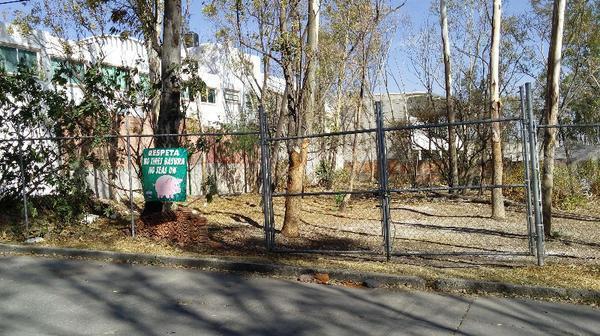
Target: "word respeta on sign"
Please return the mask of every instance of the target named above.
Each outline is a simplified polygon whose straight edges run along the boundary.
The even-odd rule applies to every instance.
[[[187,150],[182,148],[164,148],[162,149],[147,149],[147,156],[150,157],[167,157],[172,156],[177,157],[181,155],[181,151],[186,151],[187,153]]]

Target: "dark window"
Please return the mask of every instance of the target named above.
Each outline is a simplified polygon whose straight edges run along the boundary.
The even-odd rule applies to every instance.
[[[208,103],[215,103],[216,101],[216,89],[212,88],[208,88]]]
[[[74,85],[80,85],[82,80],[85,73],[85,67],[82,62],[69,61],[57,58],[51,58],[51,64],[50,75],[52,79],[62,66],[63,72],[60,76],[67,81],[67,83]]]
[[[200,93],[201,102],[208,103],[213,103],[213,105],[216,101],[216,89],[207,87],[205,87]]]
[[[37,69],[37,53],[35,52],[17,48],[2,46],[0,46],[0,67],[4,68],[4,70],[10,73],[16,72],[19,64],[20,64],[33,69]]]
[[[102,71],[103,77],[107,84],[117,87],[123,91],[127,89],[127,69],[120,67],[111,66],[107,65],[102,65]]]

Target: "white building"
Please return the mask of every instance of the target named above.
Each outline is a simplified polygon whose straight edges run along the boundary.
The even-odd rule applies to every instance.
[[[42,80],[49,84],[56,68],[63,62],[69,62],[77,71],[92,63],[101,63],[106,74],[119,76],[121,69],[137,69],[141,81],[148,73],[148,66],[146,50],[142,42],[132,38],[124,39],[117,36],[92,37],[76,41],[65,41],[53,36],[47,32],[35,31],[26,35],[21,34],[12,26],[0,22],[0,64],[9,72],[15,71],[20,62],[38,69]],[[182,57],[188,57],[198,62],[198,75],[206,84],[207,90],[196,97],[191,97],[183,91],[184,104],[187,108],[186,115],[191,118],[199,118],[205,126],[218,126],[224,123],[236,122],[246,107],[250,107],[251,96],[256,96],[263,81],[260,58],[255,55],[244,54],[237,49],[217,44],[203,44],[182,49]],[[68,92],[76,101],[82,94],[76,79],[69,79]],[[269,82],[270,90],[283,93],[283,80],[271,77]],[[69,55],[64,51],[68,49]]]

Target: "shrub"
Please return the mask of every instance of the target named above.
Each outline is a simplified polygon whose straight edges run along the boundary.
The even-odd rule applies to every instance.
[[[202,191],[205,196],[208,203],[212,203],[214,196],[218,194],[218,190],[216,176],[214,175],[208,175],[202,186]]]
[[[557,163],[554,170],[553,203],[555,207],[566,210],[573,210],[585,205],[591,197],[596,197],[600,196],[600,162],[597,160],[590,160],[572,165],[570,170],[566,165]],[[524,179],[524,171],[522,166],[512,166],[505,169],[504,174],[504,184],[516,184],[523,183]],[[524,188],[511,188],[503,190],[506,198],[519,202],[525,202],[526,195]]]
[[[345,168],[343,168],[335,171],[334,176],[334,183],[333,183],[335,188],[346,189],[348,188],[348,186],[350,178],[350,174],[349,169]]]
[[[315,172],[317,179],[318,185],[327,189],[331,189],[333,186],[335,175],[334,167],[331,163],[325,160],[321,160]]]
[[[591,198],[600,197],[600,160],[586,160],[573,165],[570,168],[564,165],[556,165],[554,173],[554,180],[553,201],[556,207],[568,210],[573,210],[586,204]]]
[[[504,170],[504,178],[503,182],[506,184],[520,184],[524,183],[524,167],[521,165],[511,165]],[[526,192],[524,188],[508,188],[503,190],[504,194],[506,198],[518,202],[526,203]]]

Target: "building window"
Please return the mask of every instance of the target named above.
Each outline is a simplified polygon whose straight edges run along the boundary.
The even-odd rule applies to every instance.
[[[61,68],[62,70],[60,77],[66,81],[66,83],[73,85],[80,85],[85,74],[85,67],[83,63],[74,61],[61,59],[57,58],[51,58],[51,63],[50,74],[51,78],[54,78]]]
[[[214,104],[216,101],[216,89],[214,88],[210,88],[205,86],[203,90],[200,93],[200,98],[201,102],[206,103],[210,103]]]
[[[208,88],[208,93],[207,102],[210,103],[215,103],[216,101],[216,89],[212,88]]]
[[[0,46],[0,65],[5,71],[9,73],[13,73],[17,71],[20,64],[29,68],[33,69],[37,69],[37,53],[35,52],[17,48],[2,46]]]
[[[145,74],[140,74],[139,77],[139,83],[141,87],[141,88],[145,93],[149,95],[151,93],[152,87],[152,82],[151,84],[149,75]]]
[[[224,92],[224,97],[226,102],[230,103],[234,102],[235,103],[239,102],[240,98],[239,95],[239,91],[230,89],[225,89]]]
[[[127,82],[127,74],[128,70],[124,68],[120,67],[110,66],[106,65],[102,65],[102,70],[103,79],[105,80],[106,84],[111,86],[118,87],[121,91],[125,91],[128,87]]]
[[[200,100],[201,102],[205,103],[209,103],[213,104],[216,103],[216,89],[214,88],[210,88],[205,86],[204,89],[199,92]],[[188,99],[191,101],[195,101],[195,94],[190,94],[190,89],[191,88],[187,87],[183,89],[182,94],[183,99]]]

